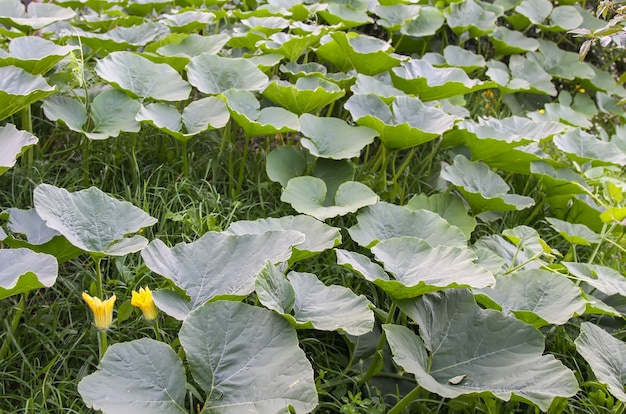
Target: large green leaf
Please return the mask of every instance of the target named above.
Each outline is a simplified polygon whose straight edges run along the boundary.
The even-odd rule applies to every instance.
[[[371,75],[386,71],[398,65],[403,60],[401,56],[393,54],[393,49],[390,44],[380,39],[359,34],[355,32],[345,33],[347,32],[338,31],[331,34],[330,38],[322,39],[322,45],[316,49],[317,55],[323,60],[331,62],[341,70],[346,72],[353,69],[362,74]]]
[[[414,19],[407,21],[400,30],[401,34],[418,38],[434,35],[444,24],[445,20],[442,12],[437,8],[421,4],[418,16]]]
[[[536,62],[548,73],[554,77],[570,80],[577,78],[584,79],[590,79],[594,78],[595,74],[590,64],[580,61],[578,53],[570,52],[560,49],[555,42],[544,40],[538,40],[539,44],[539,52],[532,52],[527,54],[528,58]]]
[[[226,301],[219,301],[214,303],[209,303],[191,312],[184,321],[179,334],[194,379],[209,397],[203,410],[206,414],[238,414],[244,412],[261,414],[289,412],[289,406],[297,413],[310,412],[316,407],[318,400],[311,364],[299,346],[295,329],[282,317],[268,310],[241,303]]]
[[[494,210],[498,211],[519,210],[530,207],[535,204],[532,198],[508,193],[510,189],[504,180],[490,169],[486,164],[479,162],[472,162],[462,155],[455,156],[453,164],[442,169],[441,177],[454,185],[467,201],[470,205],[474,215],[487,211]]]
[[[545,270],[535,269],[526,271],[516,272],[510,275],[496,277],[496,286],[474,292],[474,294],[484,295],[490,299],[484,300],[479,297],[478,301],[490,307],[500,310],[507,316],[513,316],[538,328],[550,324],[562,325],[568,322],[570,318],[584,313],[587,301],[581,297],[581,290],[565,277],[556,275]]]
[[[99,364],[96,372],[83,378],[78,385],[78,390],[88,407],[99,410],[106,414],[136,413],[145,414],[157,412],[165,414],[183,414],[188,412],[185,408],[186,380],[182,363],[172,348],[167,344],[146,338],[133,341],[110,345]]]
[[[520,79],[526,81],[530,86],[531,93],[546,94],[554,96],[558,93],[551,81],[553,77],[548,73],[536,62],[520,55],[512,55],[509,60],[509,68],[512,79]]]
[[[262,89],[268,82],[268,77],[255,65],[248,60],[243,58],[226,58],[209,54],[202,54],[192,58],[187,68],[187,74],[190,83],[203,93],[210,94],[218,94],[231,89],[254,90],[254,91]]]
[[[477,257],[470,249],[440,245],[432,248],[425,240],[410,236],[404,236],[381,241],[372,248],[376,260],[383,263],[385,270],[394,276],[395,280],[372,280],[394,298],[409,298],[440,290],[463,287],[482,288],[493,285],[496,281],[490,272],[474,263]]]
[[[404,236],[413,236],[424,240],[431,246],[452,246],[461,248],[467,246],[465,234],[457,227],[451,225],[437,213],[424,209],[414,210],[384,202],[379,202],[362,210],[357,217],[357,224],[348,229],[352,239],[360,245],[369,248],[381,241]]]
[[[587,246],[601,242],[601,238],[599,234],[594,232],[588,227],[583,224],[572,223],[554,218],[546,218],[546,221],[563,237],[571,244],[583,245]]]
[[[325,220],[332,217],[341,216],[354,212],[363,207],[376,203],[379,198],[370,188],[360,182],[348,181],[342,183],[338,188],[334,195],[330,194],[331,202],[326,204],[327,196],[327,184],[320,178],[308,176],[291,178],[288,183],[281,196],[281,201],[289,203],[298,212],[310,215],[320,220]]]
[[[544,337],[536,328],[496,311],[481,309],[469,292],[462,290],[449,290],[442,293],[427,295],[418,299],[399,301],[398,306],[419,325],[421,338],[416,335],[407,327],[395,325],[383,325],[396,363],[416,377],[418,384],[427,390],[446,398],[453,398],[466,394],[486,394],[507,401],[514,397],[536,405],[545,412],[556,397],[571,397],[579,390],[575,375],[552,355],[544,355]]]
[[[343,27],[350,28],[360,26],[372,22],[372,19],[367,15],[368,7],[368,2],[364,0],[330,0],[328,3],[328,7],[320,9],[319,13],[330,25],[342,25]]]
[[[147,245],[147,240],[141,236],[137,235],[127,239],[125,235],[137,232],[142,228],[155,224],[157,220],[138,208],[127,202],[114,199],[95,187],[71,193],[64,189],[47,184],[39,184],[34,191],[34,205],[38,215],[45,221],[47,226],[59,232],[73,245],[85,251],[98,256],[102,255],[123,256],[129,253],[139,251]]]
[[[89,105],[90,118],[84,104],[75,98],[60,96],[54,96],[44,101],[43,109],[47,118],[53,121],[61,120],[72,130],[83,134],[91,139],[98,140],[116,137],[122,132],[139,132],[140,124],[135,118],[141,106],[137,101],[129,97],[122,91],[115,89],[109,89],[98,94]],[[89,126],[89,130],[84,130],[85,126]]]
[[[13,208],[9,208],[0,214],[0,218],[8,219],[7,228],[11,235],[4,235],[3,243],[12,248],[27,248],[35,252],[44,253],[54,256],[60,264],[75,257],[82,253],[82,250],[74,246],[64,237],[57,231],[46,226],[45,221],[40,218],[34,208],[23,210]]]
[[[56,258],[50,255],[42,253],[37,253],[25,248],[20,248],[16,249],[0,249],[0,262],[3,264],[0,267],[0,299],[39,288],[52,286],[55,282],[58,275],[58,264]]]
[[[196,34],[184,35],[177,34],[171,36],[182,36],[182,38],[176,38],[173,42],[156,47],[155,52],[159,55],[146,54],[143,56],[157,63],[167,63],[180,73],[184,71],[185,67],[189,64],[192,58],[203,53],[216,54],[224,47],[230,37],[223,33],[215,35],[205,36]]]
[[[493,45],[498,55],[510,55],[523,53],[537,50],[539,47],[539,43],[536,39],[527,37],[518,31],[508,29],[503,26],[498,26],[494,32],[489,35],[489,39]]]
[[[621,151],[615,143],[603,141],[592,135],[579,129],[574,129],[559,135],[554,138],[555,145],[571,159],[580,163],[591,162],[594,166],[603,165],[617,165],[622,166],[626,165],[626,154]]]
[[[331,117],[319,117],[308,114],[303,114],[299,119],[300,127],[303,137],[301,141],[302,146],[308,150],[314,156],[322,158],[339,159],[349,159],[359,156],[363,148],[372,143],[377,134],[375,130],[361,126],[352,126],[340,119]]]
[[[376,95],[389,105],[393,101],[395,97],[405,95],[405,93],[397,88],[393,87],[391,78],[388,72],[374,76],[369,76],[361,74],[358,74],[355,84],[350,89],[354,95],[364,95],[371,94]]]
[[[169,279],[177,286],[183,290],[190,299],[189,309],[193,310],[210,300],[216,300],[222,297],[244,297],[253,291],[255,277],[267,260],[273,263],[283,262],[289,259],[292,246],[300,244],[306,239],[302,233],[295,231],[269,231],[258,234],[230,235],[225,233],[209,232],[194,242],[178,244],[172,248],[167,247],[163,242],[157,239],[151,242],[142,252],[142,256],[149,269]]]
[[[76,46],[60,46],[51,41],[45,39],[38,36],[23,36],[14,39],[9,43],[8,54],[0,48],[0,66],[6,66],[11,65],[19,67],[34,75],[40,74],[44,74],[50,70],[54,65],[60,61],[73,50],[76,50]]]
[[[607,295],[617,295],[626,296],[626,279],[622,274],[615,270],[605,266],[592,264],[571,262],[562,262],[572,276],[581,281],[585,282],[594,288]]]
[[[277,80],[270,82],[262,92],[263,96],[299,115],[306,113],[315,113],[325,106],[337,100],[345,95],[345,91],[333,83],[316,76],[299,77],[294,84],[284,81]]]
[[[225,126],[230,118],[230,114],[224,101],[216,97],[206,97],[206,98],[195,100],[182,110],[182,115],[173,107],[167,104],[161,103],[153,103],[141,107],[135,118],[139,121],[144,121],[170,135],[179,141],[183,142],[188,141],[191,137],[209,129],[217,129]]]
[[[412,59],[403,63],[398,67],[393,68],[391,73],[394,86],[409,94],[418,95],[420,100],[427,101],[452,97],[491,87],[493,86],[493,82],[482,82],[474,79],[470,79],[466,73],[461,69],[457,68],[436,68],[425,60]]]
[[[576,348],[578,352],[587,362],[590,366],[598,381],[607,385],[608,390],[620,401],[626,402],[626,393],[623,388],[626,383],[626,344],[622,341],[614,337],[601,328],[589,322],[582,322],[580,332],[575,341]]]
[[[293,62],[297,61],[299,57],[313,46],[317,45],[322,37],[329,31],[329,28],[324,26],[317,26],[313,32],[300,34],[288,33],[281,32],[273,34],[266,40],[262,40],[255,42],[259,48],[267,53],[276,53],[285,57],[289,62]]]
[[[0,121],[28,106],[32,103],[44,98],[54,93],[56,89],[48,84],[41,75],[32,75],[22,69],[15,66],[0,67]]]
[[[499,155],[508,152],[514,148],[532,143],[542,141],[564,130],[566,126],[556,122],[542,122],[534,121],[528,118],[514,116],[502,119],[490,118],[480,118],[476,121],[464,120],[458,123],[455,129],[445,134],[443,144],[449,146],[465,145],[470,149],[473,161],[481,161],[493,158],[497,160]]]
[[[162,14],[160,21],[171,29],[175,33],[189,33],[195,31],[199,31],[204,29],[215,20],[215,14],[206,11],[194,10],[187,10],[174,14]]]
[[[29,32],[38,30],[59,21],[68,20],[73,18],[77,15],[73,10],[48,3],[36,3],[34,2],[29,4],[27,10],[19,0],[0,0],[0,23],[10,27],[14,27],[24,32]]]
[[[342,286],[326,286],[314,274],[308,273],[290,272],[286,277],[272,265],[268,263],[259,274],[256,281],[256,292],[260,302],[265,306],[284,316],[294,327],[298,328],[331,331],[337,330],[352,335],[358,336],[371,332],[374,326],[374,315],[371,309],[373,305],[363,296],[358,296],[349,289]]]
[[[119,26],[104,33],[100,33],[93,31],[86,31],[73,27],[68,36],[74,37],[80,40],[81,43],[93,49],[101,49],[107,51],[117,51],[136,50],[140,48],[144,48],[152,42],[159,40],[170,33],[168,28],[161,24],[153,22],[148,22],[127,27]]]
[[[407,149],[434,140],[453,127],[457,117],[449,114],[440,109],[424,105],[420,99],[406,96],[396,96],[390,108],[381,97],[373,94],[364,95],[356,93],[346,102],[345,107],[351,114],[353,119],[360,125],[369,127],[377,131],[386,147],[393,149]]]
[[[455,33],[459,35],[465,32],[469,32],[470,36],[475,37],[479,37],[492,32],[496,29],[496,23],[498,14],[482,6],[473,0],[463,0],[459,2],[453,2],[444,12],[448,25]]]
[[[468,214],[467,208],[461,199],[451,194],[433,194],[429,197],[424,194],[417,194],[410,199],[405,207],[414,210],[418,210],[422,209],[429,210],[436,213],[444,219],[450,224],[457,227],[462,230],[468,240],[476,226],[476,220]]]
[[[306,151],[297,149],[292,146],[279,146],[271,151],[267,156],[266,161],[266,172],[270,180],[280,183],[284,187],[286,187],[290,179],[296,177],[304,175],[307,167],[306,156]]]
[[[191,87],[173,68],[166,64],[157,64],[139,55],[128,52],[114,52],[97,62],[95,69],[98,75],[116,87],[130,93],[133,97],[146,98],[168,101],[179,101],[187,99],[191,91]]]
[[[292,262],[312,256],[323,251],[334,247],[341,242],[340,228],[332,227],[309,216],[303,215],[297,216],[284,216],[277,218],[268,218],[251,221],[245,220],[240,220],[232,223],[225,231],[225,233],[234,235],[253,234],[259,234],[268,231],[291,230],[297,231],[305,235],[305,240],[300,244],[294,246],[290,262]]]
[[[12,124],[9,123],[4,126],[0,126],[0,148],[2,148],[2,152],[0,152],[0,176],[2,174],[15,165],[16,160],[20,157],[23,152],[38,142],[38,138],[28,132],[19,130]]]
[[[300,125],[297,115],[283,108],[277,107],[268,107],[262,108],[259,102],[250,91],[241,89],[231,89],[222,93],[232,117],[243,129],[248,137],[256,136],[271,135],[286,132],[296,131],[300,129]]]

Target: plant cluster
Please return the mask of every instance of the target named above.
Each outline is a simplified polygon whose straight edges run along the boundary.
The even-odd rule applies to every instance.
[[[616,79],[621,53],[605,61],[590,44],[604,36],[619,39],[624,10],[604,1],[596,15],[578,1],[482,0],[331,0],[313,3],[290,0],[62,0],[24,5],[18,0],[0,0],[0,308],[3,320],[0,342],[0,412],[198,413],[567,412],[623,412],[626,401],[624,230],[626,223],[626,133],[623,103],[626,91]]]

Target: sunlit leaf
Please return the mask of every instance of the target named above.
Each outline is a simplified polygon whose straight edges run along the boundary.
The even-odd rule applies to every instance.
[[[311,364],[299,346],[295,329],[282,317],[268,310],[242,303],[226,301],[220,301],[209,303],[191,312],[184,321],[179,334],[192,374],[196,382],[209,397],[204,412],[211,414],[235,414],[244,411],[251,413],[287,412],[291,406],[296,413],[310,412],[316,407],[318,400]]]
[[[260,103],[249,90],[243,90],[232,89],[226,91],[222,94],[231,113],[231,117],[241,126],[249,137],[256,136],[267,135],[300,130],[300,124],[297,115],[283,108],[277,107],[269,107],[261,108]]]
[[[0,49],[0,66],[7,66],[11,65],[19,67],[34,75],[40,74],[44,74],[71,52],[77,48],[74,46],[60,46],[53,42],[37,36],[24,36],[13,39],[9,44],[8,49],[8,53],[4,54],[2,49]]]
[[[489,307],[493,307],[501,311],[508,316],[513,316],[538,328],[550,324],[562,325],[568,322],[570,318],[584,313],[586,308],[586,302],[581,296],[581,290],[572,282],[566,278],[541,269],[534,269],[497,277],[495,287],[478,290],[474,290],[473,294],[486,295],[490,300],[484,301],[479,296],[478,301]]]
[[[297,216],[284,216],[277,218],[268,218],[251,221],[244,220],[240,220],[233,223],[225,230],[225,233],[234,235],[251,234],[259,234],[267,231],[288,230],[297,231],[305,235],[305,240],[300,244],[293,246],[294,251],[290,259],[291,262],[312,256],[323,251],[334,247],[341,242],[340,228],[332,227],[309,216],[303,215]]]
[[[285,317],[294,327],[302,329],[313,329],[329,331],[337,330],[352,335],[362,335],[371,331],[374,326],[374,315],[370,308],[372,304],[363,296],[358,296],[346,287],[334,285],[326,286],[314,274],[308,273],[290,272],[286,277],[273,266],[267,265],[258,275],[256,283],[256,291],[260,301],[263,305]]]
[[[357,217],[357,224],[348,229],[352,239],[360,245],[369,248],[384,240],[405,236],[411,236],[425,240],[431,247],[442,246],[465,247],[467,243],[464,233],[457,227],[451,225],[443,218],[436,213],[425,209],[416,210],[383,202],[379,202],[362,210]]]
[[[331,34],[325,43],[323,38],[322,45],[316,49],[317,55],[322,59],[331,62],[343,71],[354,69],[359,73],[367,75],[373,75],[387,70],[398,65],[402,60],[400,56],[392,54],[393,50],[389,43],[383,41],[377,38],[358,34],[354,32],[347,33],[338,31]]]
[[[77,99],[63,96],[55,96],[47,99],[43,105],[44,112],[47,118],[53,121],[62,121],[71,130],[82,133],[90,139],[98,140],[118,136],[122,131],[129,132],[136,132],[140,131],[140,125],[134,118],[142,106],[136,101],[127,96],[124,92],[114,89],[109,89],[98,94],[93,100],[89,107],[90,118],[89,119],[87,109],[83,103]],[[89,126],[89,130],[84,130],[85,126]]]
[[[493,45],[498,55],[507,55],[518,54],[537,50],[539,47],[539,43],[536,39],[527,37],[519,31],[507,29],[505,26],[498,26],[494,32],[489,35],[489,39]]]
[[[56,22],[74,18],[76,14],[73,10],[49,3],[39,3],[33,2],[29,4],[27,8],[18,0],[0,0],[0,24],[4,24],[10,27],[14,27],[24,32],[36,31]]]
[[[466,248],[439,245],[435,247],[430,246],[424,239],[408,236],[403,236],[380,241],[372,248],[372,252],[378,262],[382,263],[385,270],[392,275],[394,279],[372,281],[393,297],[398,299],[409,298],[440,290],[463,287],[482,288],[493,285],[495,280],[492,274],[485,269],[473,263],[477,257],[472,251]]]
[[[461,34],[468,31],[472,37],[478,37],[493,32],[496,28],[496,22],[498,15],[492,11],[486,9],[473,0],[465,0],[458,2],[453,2],[444,12],[448,25],[456,34]]]
[[[502,211],[513,210],[519,210],[530,207],[534,204],[534,200],[530,197],[513,194],[509,194],[510,188],[502,178],[489,169],[487,165],[479,162],[472,162],[463,156],[459,154],[454,160],[453,164],[444,168],[441,173],[441,177],[448,181],[458,189],[471,206],[474,215],[491,210],[498,210]]]
[[[417,194],[408,201],[406,208],[413,210],[425,209],[436,213],[444,219],[450,224],[457,227],[463,231],[468,240],[477,224],[475,219],[469,215],[466,207],[461,199],[451,194],[435,194],[428,196],[424,194]]]
[[[587,283],[594,288],[608,295],[613,295],[618,294],[622,296],[626,296],[626,278],[614,269],[600,265],[583,263],[567,262],[562,262],[570,273],[577,279]]]
[[[330,194],[332,201],[329,205],[325,201],[327,198],[327,185],[322,179],[308,176],[291,178],[281,196],[281,201],[289,203],[298,212],[310,215],[320,220],[348,214],[356,211],[362,207],[376,203],[379,197],[368,187],[360,182],[348,181],[341,184],[334,195]]]
[[[7,228],[11,235],[4,235],[3,243],[12,248],[27,248],[35,252],[48,254],[54,256],[60,264],[74,258],[84,251],[74,246],[56,230],[49,228],[36,212],[34,208],[23,210],[15,208],[9,208],[0,214],[0,218],[8,219]]]
[[[280,183],[283,187],[287,186],[288,181],[292,178],[304,175],[307,167],[304,151],[300,151],[291,146],[279,146],[271,151],[267,156],[266,165],[266,172],[270,180]]]
[[[55,283],[58,275],[58,264],[55,257],[44,253],[37,253],[25,248],[20,248],[16,249],[0,249],[0,261],[3,265],[0,268],[0,300],[19,293],[24,293],[37,288],[50,287]]]
[[[26,107],[32,103],[42,99],[54,93],[56,89],[48,84],[41,75],[32,75],[20,68],[13,66],[0,67],[0,121]]]
[[[294,84],[288,82],[277,80],[270,82],[262,92],[263,95],[274,102],[299,115],[306,113],[314,113],[345,95],[345,90],[343,90],[333,83],[325,80],[316,76],[299,77]]]
[[[543,355],[545,346],[543,336],[539,330],[521,321],[508,317],[497,311],[481,309],[469,292],[457,289],[398,302],[400,308],[418,324],[422,339],[407,327],[396,325],[383,325],[396,363],[405,370],[415,375],[418,382],[425,389],[446,398],[453,398],[466,394],[487,394],[506,401],[516,397],[536,405],[543,411],[547,411],[555,397],[570,397],[578,391],[578,385],[574,374],[552,355]],[[464,376],[458,384],[450,384],[448,379]]]
[[[106,414],[129,412],[145,414],[157,411],[164,414],[182,414],[187,412],[184,407],[186,394],[184,369],[181,361],[169,344],[146,338],[133,341],[115,344],[110,346],[99,364],[96,372],[83,378],[78,385],[78,390],[88,407],[101,410]],[[134,390],[130,394],[127,390]]]
[[[251,90],[260,90],[267,84],[268,80],[267,76],[251,62],[243,58],[226,58],[208,54],[202,54],[193,58],[187,67],[188,77],[190,83],[203,93],[212,94],[216,94],[224,92],[230,89]]]
[[[216,97],[208,97],[194,101],[184,108],[181,115],[176,109],[169,105],[161,103],[153,103],[141,107],[136,117],[137,120],[146,122],[172,136],[181,142],[189,140],[193,136],[209,129],[216,129],[224,127],[230,118],[229,112],[224,101]]]
[[[393,68],[391,72],[394,86],[409,94],[417,95],[422,101],[426,101],[452,97],[458,95],[463,95],[473,91],[487,88],[493,85],[488,82],[484,83],[474,79],[470,79],[462,69],[456,68],[436,68],[424,60],[412,59],[406,62],[402,62],[401,66]]]
[[[621,151],[614,143],[602,141],[590,134],[579,129],[575,129],[557,136],[554,139],[555,145],[571,159],[577,162],[582,163],[590,161],[594,165],[618,165],[622,166],[626,165],[626,154]]]
[[[622,402],[626,402],[626,392],[624,392],[624,385],[626,382],[626,368],[623,363],[626,359],[626,344],[622,341],[614,337],[600,327],[588,322],[581,323],[580,335],[574,341],[578,352],[589,364],[598,381],[607,385],[609,392]]]
[[[131,252],[137,252],[147,245],[147,239],[137,235],[131,238],[124,238],[128,234],[135,233],[142,228],[155,224],[157,220],[138,208],[127,202],[114,199],[95,187],[71,193],[64,189],[47,184],[39,184],[34,191],[34,204],[38,215],[45,221],[47,226],[59,232],[76,247],[95,255],[125,255]]]
[[[373,94],[365,95],[358,94],[351,97],[345,105],[357,123],[371,128],[379,132],[380,138],[389,149],[406,149],[433,140],[442,135],[446,130],[451,129],[458,118],[437,108],[424,105],[419,99],[406,96],[397,96],[389,107],[381,98]]]
[[[304,114],[299,119],[300,125],[300,129],[303,135],[301,142],[302,146],[308,150],[313,155],[317,157],[335,159],[347,159],[359,156],[362,149],[367,145],[372,143],[377,134],[375,130],[361,126],[351,126],[341,119],[330,117],[319,117],[308,114]]]
[[[96,63],[95,69],[98,75],[116,87],[125,91],[135,97],[169,101],[179,101],[187,99],[191,91],[191,87],[173,68],[165,64],[157,64],[139,55],[128,52],[113,52]]]
[[[38,138],[28,132],[19,130],[12,124],[9,123],[4,126],[0,126],[0,148],[2,148],[2,152],[0,152],[0,175],[2,174],[15,165],[16,160],[30,147],[38,143]]]
[[[193,310],[210,300],[216,300],[222,297],[228,298],[245,297],[253,291],[255,276],[265,264],[266,260],[275,263],[289,260],[292,246],[300,244],[305,240],[303,233],[295,231],[270,231],[258,234],[232,235],[221,233],[209,232],[193,243],[180,243],[169,249],[162,241],[155,239],[142,252],[142,257],[149,269],[167,278],[186,293],[190,300],[189,309]],[[245,261],[238,260],[245,256]]]
[[[600,235],[594,232],[586,226],[582,224],[571,223],[554,218],[546,218],[552,227],[571,244],[584,245],[588,246],[592,244],[599,243],[601,240]]]

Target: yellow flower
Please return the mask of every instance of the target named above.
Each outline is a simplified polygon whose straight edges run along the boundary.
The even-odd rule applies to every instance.
[[[132,291],[131,305],[138,307],[141,309],[146,320],[151,321],[155,320],[157,316],[158,311],[153,300],[152,291],[147,287],[145,288],[140,288],[138,292]]]
[[[83,291],[82,298],[88,304],[94,315],[95,325],[98,329],[103,331],[109,328],[112,322],[113,307],[116,299],[115,294],[108,299],[103,301],[96,297],[92,297]]]

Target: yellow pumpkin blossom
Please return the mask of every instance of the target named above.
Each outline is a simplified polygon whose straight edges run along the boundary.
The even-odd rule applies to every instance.
[[[132,291],[131,305],[138,307],[141,309],[146,320],[151,321],[156,320],[158,311],[154,302],[151,290],[147,287],[144,288],[140,288],[138,292],[136,291]]]
[[[94,324],[99,330],[104,331],[108,329],[112,323],[113,309],[116,298],[115,294],[104,301],[96,297],[92,297],[83,291],[82,298],[88,304],[94,315]]]

